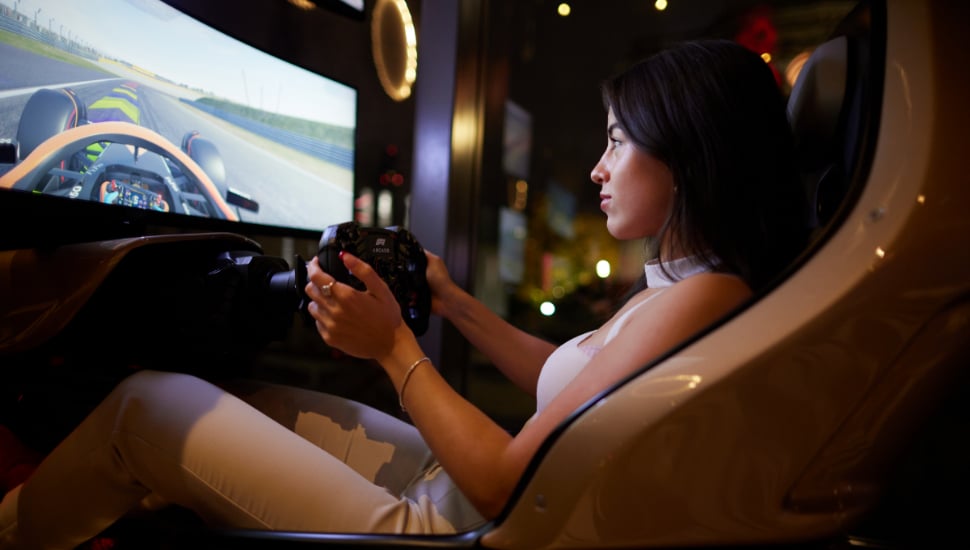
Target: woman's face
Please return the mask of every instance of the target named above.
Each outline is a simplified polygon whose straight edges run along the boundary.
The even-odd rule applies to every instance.
[[[667,165],[635,146],[618,125],[612,109],[608,111],[607,148],[591,173],[591,180],[600,186],[601,209],[607,214],[607,229],[616,239],[635,239],[657,235],[668,217],[672,207],[674,189],[673,176]]]

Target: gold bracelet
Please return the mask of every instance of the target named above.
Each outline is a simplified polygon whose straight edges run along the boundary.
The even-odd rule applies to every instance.
[[[403,402],[404,394],[406,387],[411,376],[416,367],[423,362],[431,362],[430,358],[426,356],[419,359],[410,365],[404,376],[399,394],[399,405],[403,413],[407,411]]]

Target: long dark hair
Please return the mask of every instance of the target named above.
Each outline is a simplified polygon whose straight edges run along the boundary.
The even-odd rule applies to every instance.
[[[670,251],[659,248],[664,241],[699,259],[714,270],[737,274],[756,291],[771,280],[803,250],[808,232],[806,199],[797,178],[793,161],[793,141],[785,110],[785,100],[773,73],[760,56],[733,42],[725,40],[704,40],[681,43],[648,58],[602,84],[604,104],[612,110],[623,131],[638,147],[670,166],[676,190],[671,215],[656,238],[658,258],[669,259]]]

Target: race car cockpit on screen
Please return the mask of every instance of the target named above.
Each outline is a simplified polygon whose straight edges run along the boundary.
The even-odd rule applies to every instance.
[[[159,134],[138,124],[139,112],[133,102],[137,92],[137,84],[130,83],[114,89],[111,94],[119,97],[105,97],[93,100],[88,108],[71,88],[37,90],[29,99],[20,117],[15,144],[25,159],[0,179],[0,185],[19,190],[149,210],[238,221],[238,207],[257,213],[260,205],[250,197],[228,186],[226,182],[226,170],[217,147],[194,131],[187,132],[178,148]],[[94,121],[89,118],[90,111],[99,114]]]

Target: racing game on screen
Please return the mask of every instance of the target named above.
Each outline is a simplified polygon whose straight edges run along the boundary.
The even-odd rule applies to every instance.
[[[275,58],[212,29],[158,0],[87,0],[81,3],[58,0],[0,0],[0,188],[179,214],[317,231],[353,217],[353,176],[357,94],[353,88]]]

